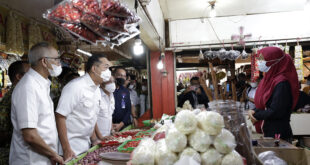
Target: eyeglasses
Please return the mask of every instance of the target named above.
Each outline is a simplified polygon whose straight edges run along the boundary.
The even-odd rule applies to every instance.
[[[56,62],[60,63],[61,59],[60,57],[45,57],[43,58],[52,59],[56,61]]]

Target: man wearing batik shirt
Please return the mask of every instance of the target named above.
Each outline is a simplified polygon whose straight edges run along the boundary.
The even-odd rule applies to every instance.
[[[18,82],[29,69],[30,68],[29,64],[25,61],[16,61],[11,64],[8,70],[8,74],[11,82],[12,82],[12,86],[10,89],[3,98],[0,103],[0,137],[1,141],[0,142],[0,165],[4,165],[9,164],[9,152],[12,135],[13,128],[10,117],[11,109],[11,98],[13,91],[15,87]]]

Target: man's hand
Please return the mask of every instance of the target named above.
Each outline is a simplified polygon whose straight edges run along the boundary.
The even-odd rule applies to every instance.
[[[201,89],[198,87],[196,91],[196,94],[201,95],[202,93]]]
[[[138,127],[138,122],[136,118],[133,118],[133,123],[134,127]]]
[[[97,145],[101,143],[101,140],[99,139],[97,139],[91,142],[92,143],[92,147],[93,146]]]
[[[53,155],[53,156],[49,158],[52,164],[52,165],[56,165],[56,163],[61,164],[65,164],[65,163],[62,157],[55,153],[55,155]]]
[[[201,77],[200,77],[199,81],[201,86],[206,86],[206,82],[205,78]]]
[[[66,162],[70,161],[71,159],[76,158],[76,156],[74,152],[73,152],[71,148],[64,150],[63,151],[63,157],[65,158],[63,158],[65,161]]]
[[[119,132],[122,127],[124,126],[123,122],[122,122],[118,124],[114,124],[113,126],[115,131],[118,132]]]
[[[249,118],[252,122],[254,125],[257,121],[256,118],[252,115],[256,112],[253,110],[249,110],[248,112]]]

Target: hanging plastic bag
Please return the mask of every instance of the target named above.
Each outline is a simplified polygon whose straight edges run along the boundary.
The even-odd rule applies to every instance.
[[[13,13],[14,12],[10,12],[8,18],[7,16],[6,30],[7,28],[6,33],[6,52],[10,54],[15,54],[16,52],[16,45],[17,47],[16,42],[16,19]]]

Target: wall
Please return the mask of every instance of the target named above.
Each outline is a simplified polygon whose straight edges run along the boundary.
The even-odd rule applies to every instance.
[[[151,52],[150,58],[151,68],[151,81],[152,97],[153,119],[157,119],[161,118],[162,114],[174,115],[175,113],[175,79],[174,81],[175,76],[174,59],[175,61],[174,56],[172,52],[165,52],[165,65],[168,73],[167,76],[163,76],[159,70],[157,68],[157,64],[159,60],[160,52]]]
[[[262,40],[276,40],[280,39],[309,37],[308,40],[310,39],[310,33],[309,29],[310,25],[309,17],[310,13],[306,11],[295,11],[291,12],[273,13],[268,14],[246,15],[242,16],[220,17],[209,19],[220,39],[226,42],[231,42],[231,35],[239,35],[239,27],[244,25],[244,34],[252,33],[252,37],[248,41],[255,40],[259,40],[260,35]],[[205,19],[191,19],[187,20],[177,20],[169,22],[170,28],[170,42],[171,46],[180,46],[195,45],[204,44],[219,43],[215,34],[212,29],[209,22]]]

